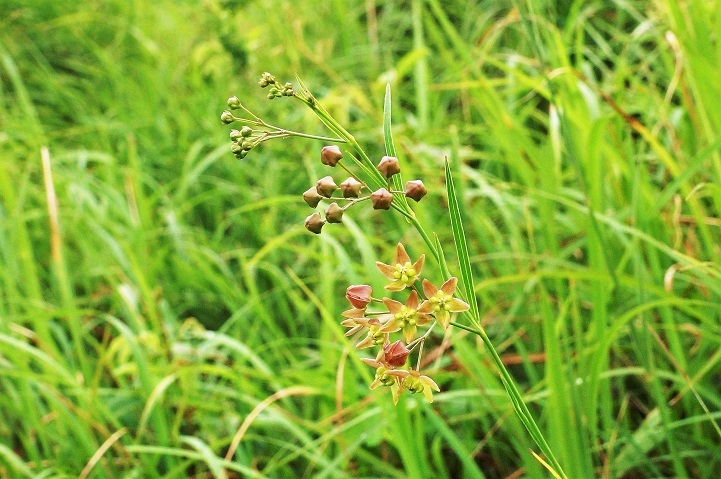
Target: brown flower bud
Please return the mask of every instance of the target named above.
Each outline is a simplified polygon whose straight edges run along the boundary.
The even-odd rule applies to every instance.
[[[323,147],[321,151],[321,162],[325,165],[335,167],[340,160],[343,156],[341,151],[339,147],[334,145]]]
[[[399,340],[393,343],[383,346],[384,359],[387,364],[393,367],[399,367],[404,365],[409,354],[410,354],[410,350],[405,346],[401,340]]]
[[[325,197],[330,198],[334,191],[338,189],[338,186],[334,182],[333,178],[331,176],[327,176],[317,181],[316,189],[319,194]]]
[[[381,188],[371,194],[371,199],[374,209],[378,209],[389,210],[393,199],[393,195],[389,191],[384,188]]]
[[[353,307],[359,310],[364,310],[371,301],[372,288],[368,285],[350,285],[346,291],[346,297]]]
[[[384,156],[376,168],[388,178],[400,172],[400,168],[398,159],[396,157]]]
[[[342,223],[342,218],[344,211],[344,209],[340,207],[337,203],[333,202],[328,207],[325,212],[326,220],[330,223]]]
[[[320,214],[316,212],[307,217],[305,221],[305,225],[306,229],[315,234],[320,234],[325,221],[321,219]]]
[[[411,180],[406,183],[405,192],[405,196],[418,202],[427,194],[427,190],[421,180]]]
[[[363,185],[353,177],[350,177],[340,184],[340,187],[344,198],[357,198]]]
[[[315,208],[323,198],[317,191],[316,187],[311,187],[303,193],[303,199],[310,207]]]

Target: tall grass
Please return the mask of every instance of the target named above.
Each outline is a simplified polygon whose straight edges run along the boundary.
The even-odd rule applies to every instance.
[[[287,128],[327,134],[310,113],[266,101],[253,84],[265,69],[287,79],[297,73],[371,155],[383,155],[383,86],[392,83],[395,147],[409,176],[422,178],[431,191],[418,220],[452,252],[443,158],[450,157],[483,325],[569,478],[716,477],[721,470],[720,375],[720,111],[715,106],[719,2],[463,2],[418,1],[287,2],[93,2],[0,0],[0,369],[0,477],[548,477],[482,345],[462,330],[430,342],[447,353],[428,365],[443,390],[432,405],[406,397],[395,408],[387,397],[366,390],[372,376],[338,326],[344,286],[363,281],[382,287],[373,263],[402,239],[412,252],[424,252],[424,242],[401,217],[359,213],[317,238],[305,234],[300,193],[321,174],[319,142],[294,140],[264,144],[238,164],[228,152],[226,130],[217,124],[223,98],[241,91],[245,104]]]

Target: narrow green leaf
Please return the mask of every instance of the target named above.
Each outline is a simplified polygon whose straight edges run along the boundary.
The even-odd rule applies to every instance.
[[[387,156],[397,157],[397,153],[394,144],[392,134],[391,117],[392,101],[390,84],[387,84],[384,98],[383,125],[384,141]],[[391,184],[393,189],[397,191],[403,191],[403,181],[400,173],[391,177]],[[406,211],[410,211],[407,198],[401,194],[396,194],[394,195],[402,207]]]
[[[461,281],[466,299],[470,306],[470,317],[476,322],[480,316],[478,305],[475,296],[475,289],[470,260],[467,242],[465,236],[460,210],[459,201],[457,197],[449,162],[446,157],[445,164],[446,185],[449,204],[449,210],[451,225],[461,271]]]

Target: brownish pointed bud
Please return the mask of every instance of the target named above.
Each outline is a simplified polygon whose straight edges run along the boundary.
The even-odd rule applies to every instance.
[[[316,212],[307,217],[305,221],[305,228],[309,231],[315,234],[320,234],[325,221],[321,219],[320,214]]]
[[[359,310],[364,310],[371,301],[372,287],[368,285],[350,285],[346,291],[346,297],[353,307]]]
[[[357,198],[363,185],[353,177],[350,177],[340,184],[340,187],[344,198]]]
[[[330,145],[322,148],[321,153],[321,162],[325,165],[335,167],[340,160],[343,156],[341,151],[339,147],[335,145]]]
[[[378,209],[389,210],[391,206],[393,199],[393,195],[389,191],[384,188],[381,188],[371,194],[371,199],[374,209]]]
[[[316,187],[311,187],[303,193],[303,199],[310,207],[315,208],[323,198],[317,191]]]
[[[394,367],[399,367],[404,365],[410,352],[410,350],[405,346],[401,340],[399,340],[393,343],[383,346],[384,359],[387,364]]]
[[[406,183],[405,191],[404,193],[406,197],[412,199],[417,202],[421,200],[427,193],[427,189],[426,188],[421,180],[411,180]]]
[[[334,191],[338,189],[338,186],[334,182],[333,178],[331,176],[327,176],[317,181],[316,189],[319,194],[325,197],[330,198]]]
[[[342,223],[342,218],[344,211],[338,204],[334,202],[329,205],[325,212],[326,220],[330,223]]]
[[[388,178],[400,172],[400,168],[398,159],[396,157],[384,156],[376,168]]]

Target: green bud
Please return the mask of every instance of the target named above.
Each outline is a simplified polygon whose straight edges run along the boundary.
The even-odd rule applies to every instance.
[[[323,198],[317,191],[316,187],[311,187],[303,193],[303,199],[310,207],[315,208]]]
[[[320,234],[325,221],[321,219],[320,213],[315,212],[307,217],[305,221],[305,226],[307,230],[315,234]]]
[[[231,110],[235,110],[241,108],[241,104],[239,98],[236,96],[232,96],[227,100],[227,104],[228,106]]]
[[[230,131],[230,139],[234,141],[238,140],[241,136],[241,132],[235,129],[234,129]]]
[[[250,137],[253,132],[253,131],[250,127],[246,126],[243,126],[240,131],[240,135],[245,138]]]
[[[344,209],[340,207],[337,203],[333,202],[328,207],[325,212],[326,220],[330,223],[342,223],[342,218],[344,211]]]
[[[242,149],[240,145],[236,143],[232,143],[230,148],[231,152],[236,153],[240,152]]]
[[[230,124],[234,122],[235,118],[231,112],[227,110],[225,110],[221,115],[220,120],[225,124]]]
[[[246,150],[247,151],[251,150],[253,147],[254,146],[252,141],[248,140],[244,140],[241,144],[242,149]]]

